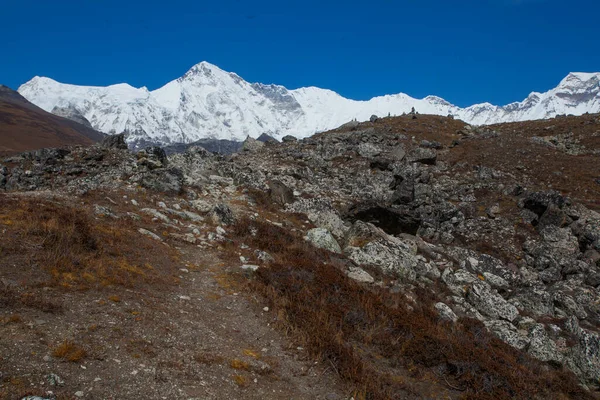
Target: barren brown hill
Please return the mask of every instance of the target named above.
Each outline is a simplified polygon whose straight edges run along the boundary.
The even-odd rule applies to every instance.
[[[76,122],[51,114],[32,104],[15,91],[5,86],[0,86],[0,154],[7,155],[35,149],[73,145],[89,145],[102,139],[103,134]]]

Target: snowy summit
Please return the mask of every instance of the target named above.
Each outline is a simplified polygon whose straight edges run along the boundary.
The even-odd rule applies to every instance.
[[[118,84],[105,87],[78,86],[60,83],[46,77],[36,77],[21,86],[18,90],[21,95],[48,112],[63,113],[67,110],[73,120],[85,119],[97,130],[111,134],[128,132],[128,142],[147,141],[164,144],[193,142],[204,138],[225,139],[241,141],[250,136],[255,138],[265,133],[277,138],[290,134],[299,137],[306,137],[320,131],[328,130],[354,119],[364,121],[374,114],[381,116],[398,115],[410,111],[413,106],[421,114],[451,115],[476,125],[548,118],[561,114],[579,114],[600,112],[600,73],[570,73],[556,88],[544,93],[532,93],[523,101],[501,106],[486,103],[460,108],[436,96],[416,99],[402,93],[377,97],[367,101],[358,101],[347,99],[332,91],[315,87],[309,87],[290,90],[282,86],[247,82],[235,73],[227,72],[207,62],[201,62],[193,67],[183,76],[152,92],[145,87],[135,88],[127,84]]]

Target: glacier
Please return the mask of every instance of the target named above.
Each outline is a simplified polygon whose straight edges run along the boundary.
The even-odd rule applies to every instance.
[[[600,73],[570,73],[555,88],[543,93],[533,92],[523,101],[501,106],[484,103],[461,108],[433,95],[418,100],[403,93],[375,97],[367,101],[358,101],[345,98],[333,91],[314,87],[307,87],[291,90],[279,85],[247,82],[235,73],[227,72],[208,62],[201,62],[190,69],[186,74],[151,92],[146,87],[136,88],[124,83],[104,87],[82,86],[61,83],[46,77],[35,77],[19,87],[18,92],[28,100],[46,111],[65,114],[66,109],[77,121],[86,120],[96,129],[107,134],[126,132],[129,143],[150,142],[166,145],[176,143],[190,143],[203,139],[221,139],[241,141],[248,136],[256,138],[264,133],[279,139],[287,134],[301,138],[335,128],[351,120],[366,121],[374,114],[379,116],[398,115],[409,112],[414,107],[420,114],[452,115],[471,124],[479,125],[549,118],[562,114],[600,113]]]

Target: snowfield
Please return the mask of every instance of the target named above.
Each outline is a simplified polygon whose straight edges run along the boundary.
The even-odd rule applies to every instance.
[[[67,108],[74,114],[86,118],[96,130],[110,134],[129,132],[128,142],[149,141],[165,144],[193,142],[205,138],[242,141],[248,136],[255,138],[265,133],[279,139],[288,134],[301,138],[309,136],[317,132],[332,129],[353,119],[364,121],[374,114],[379,116],[400,115],[410,111],[413,106],[421,114],[451,115],[475,125],[549,118],[561,114],[600,113],[600,73],[571,73],[555,88],[544,93],[532,93],[523,101],[501,106],[486,103],[460,108],[436,96],[415,99],[403,93],[376,97],[367,101],[357,101],[345,98],[330,90],[312,87],[289,90],[282,86],[247,82],[236,74],[227,72],[207,62],[202,62],[193,67],[183,76],[151,92],[146,87],[136,88],[124,83],[103,87],[78,86],[60,83],[46,77],[36,77],[18,88],[19,93],[36,105],[49,112],[56,108]]]

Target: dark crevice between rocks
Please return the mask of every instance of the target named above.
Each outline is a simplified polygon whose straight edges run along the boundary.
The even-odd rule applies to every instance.
[[[344,214],[344,219],[353,223],[358,220],[370,223],[378,227],[390,235],[398,235],[403,233],[407,233],[415,236],[421,224],[421,220],[413,211],[405,209],[397,209],[384,206],[374,203],[361,203],[351,206]]]

